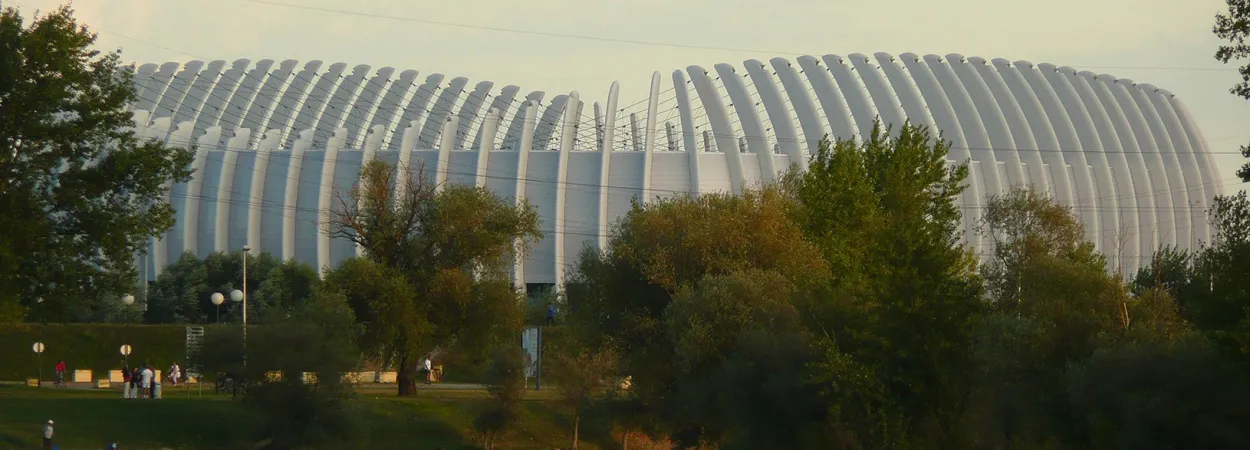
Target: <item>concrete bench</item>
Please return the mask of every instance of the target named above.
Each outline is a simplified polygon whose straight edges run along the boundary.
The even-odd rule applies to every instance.
[[[91,370],[79,369],[81,370],[74,370],[72,373],[72,382],[79,383],[90,383],[93,379]]]
[[[28,378],[26,381],[26,386],[31,387],[39,387],[40,385],[40,380],[37,378]]]
[[[108,373],[108,380],[113,383],[119,383],[124,382],[123,370],[110,370]]]
[[[344,380],[349,383],[361,384],[362,383],[374,383],[377,377],[377,372],[365,371],[363,372],[349,372],[344,375]]]
[[[111,384],[109,379],[99,379],[95,381],[95,389],[110,389]]]
[[[391,371],[385,372],[378,372],[377,381],[379,383],[388,384],[392,384],[397,383],[397,372]]]

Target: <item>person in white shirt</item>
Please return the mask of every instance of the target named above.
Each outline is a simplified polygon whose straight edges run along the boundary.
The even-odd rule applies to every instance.
[[[150,367],[145,364],[141,373],[141,377],[140,384],[142,390],[145,394],[150,391],[152,386],[154,373]]]
[[[433,378],[432,373],[432,363],[431,359],[427,356],[423,361],[426,374],[426,384],[430,384]]]
[[[49,450],[53,448],[52,443],[53,438],[54,434],[54,430],[53,426],[54,424],[53,420],[48,420],[46,425],[44,429],[43,438],[43,448]]]
[[[169,369],[169,377],[171,384],[176,386],[180,377],[180,368],[175,361]]]

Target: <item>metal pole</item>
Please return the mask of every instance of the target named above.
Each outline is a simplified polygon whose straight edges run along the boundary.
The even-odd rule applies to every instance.
[[[537,358],[535,372],[536,386],[535,390],[541,390],[542,366],[542,356],[543,352],[542,339],[542,329],[545,327],[537,327],[536,352]]]

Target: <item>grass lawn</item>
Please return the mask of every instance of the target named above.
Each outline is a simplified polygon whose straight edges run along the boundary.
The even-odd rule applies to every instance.
[[[122,449],[249,449],[262,432],[261,416],[243,402],[205,392],[202,397],[175,388],[165,392],[162,400],[123,400],[119,390],[39,389],[8,385],[0,387],[0,448],[38,449],[43,425],[49,418],[56,421],[56,444],[62,449],[102,449],[108,442],[118,442]],[[424,390],[415,398],[397,398],[392,387],[362,389],[352,403],[364,422],[364,434],[355,448],[383,449],[394,448],[466,449],[479,448],[481,443],[472,431],[472,422],[487,394],[477,390]],[[561,414],[549,390],[531,393],[524,405],[521,422],[505,438],[500,447],[514,449],[539,449],[568,448],[571,434],[570,421]],[[604,428],[584,419],[582,423],[582,449],[619,448],[610,441]]]

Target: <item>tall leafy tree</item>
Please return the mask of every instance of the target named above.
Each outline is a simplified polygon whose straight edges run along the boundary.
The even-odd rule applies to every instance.
[[[1084,228],[1070,209],[1056,203],[1054,199],[1027,188],[1017,187],[1005,194],[990,197],[985,213],[983,233],[993,244],[991,259],[982,268],[989,294],[991,315],[980,325],[978,348],[981,382],[976,400],[981,426],[979,440],[1010,448],[1026,444],[1039,445],[1051,439],[1079,441],[1082,424],[1073,420],[1063,379],[1067,367],[1085,360],[1099,347],[1098,337],[1104,333],[1120,333],[1130,323],[1127,289],[1117,275],[1109,274],[1106,260],[1084,236]],[[1150,315],[1156,315],[1157,308],[1143,308]]]
[[[715,298],[728,308],[733,294],[746,291],[716,291],[722,295],[682,294],[710,277],[730,277],[750,271],[768,272],[769,288],[785,288],[766,297],[769,301],[790,301],[785,291],[808,291],[824,284],[829,271],[817,249],[807,241],[790,218],[798,204],[778,185],[745,191],[741,196],[722,194],[680,197],[636,204],[612,229],[613,236],[606,250],[587,249],[582,255],[567,287],[569,319],[574,331],[584,332],[584,344],[592,349],[610,341],[621,355],[619,370],[631,379],[630,396],[653,423],[664,424],[665,431],[687,443],[724,436],[709,429],[730,429],[734,419],[728,417],[705,429],[689,415],[682,396],[695,391],[707,371],[722,370],[732,354],[718,354],[716,349],[733,349],[756,326],[738,319],[752,316],[750,311],[722,321],[720,312],[709,305],[709,318],[701,314],[703,298]],[[693,356],[695,352],[713,359],[689,371],[680,363],[683,354]],[[669,321],[696,322],[707,338],[682,337],[690,330]],[[673,317],[678,298],[688,298],[686,312]],[[735,385],[744,392],[755,388]],[[753,406],[760,410],[773,410],[758,404]],[[772,401],[766,396],[757,396],[762,401]]]
[[[1250,0],[1227,0],[1228,12],[1217,14],[1213,32],[1219,38],[1228,43],[1220,46],[1215,55],[1216,59],[1226,64],[1233,60],[1240,63],[1250,57],[1250,45],[1246,41],[1250,34]],[[1250,100],[1250,63],[1245,63],[1238,68],[1242,81],[1229,90],[1232,94]],[[1237,174],[1244,182],[1250,182],[1250,162],[1241,167]],[[1250,158],[1250,145],[1243,145],[1240,150],[1243,156]]]
[[[129,68],[121,67],[119,53],[103,53],[95,48],[96,36],[76,19],[71,8],[62,7],[27,22],[16,8],[9,7],[0,12],[0,135],[0,255],[0,320],[20,319],[24,307],[33,307],[29,317],[44,320],[67,320],[75,303],[99,301],[106,295],[132,291],[138,279],[133,257],[149,238],[157,236],[173,225],[173,211],[164,198],[170,183],[189,180],[192,153],[156,142],[141,142],[135,134],[129,104],[135,97]]]
[[[974,260],[960,243],[960,211],[955,202],[966,188],[967,164],[948,165],[949,144],[929,134],[927,129],[906,124],[894,134],[877,124],[871,137],[862,143],[824,140],[806,173],[792,177],[793,189],[802,206],[795,217],[807,238],[816,244],[829,263],[828,294],[804,308],[808,326],[819,337],[823,355],[813,376],[825,386],[825,399],[841,445],[905,446],[918,443],[947,448],[960,448],[958,424],[968,393],[974,326],[981,307],[982,284],[974,269]]]
[[[361,317],[374,317],[377,325],[396,331],[391,342],[375,341],[397,351],[400,395],[415,392],[416,365],[421,355],[415,346],[421,345],[427,350],[456,346],[456,351],[447,354],[484,362],[495,344],[513,343],[524,318],[522,299],[507,277],[511,263],[525,255],[531,242],[542,237],[536,210],[527,203],[505,199],[484,188],[450,184],[438,185],[427,178],[421,166],[412,171],[375,159],[364,166],[360,183],[345,198],[341,197],[328,229],[332,236],[345,238],[363,247],[367,258],[403,276],[415,292],[412,296],[390,295],[354,305],[372,310],[356,312]],[[430,328],[381,325],[405,317],[381,313],[388,310],[405,311],[424,316]],[[406,302],[400,304],[378,302]]]

